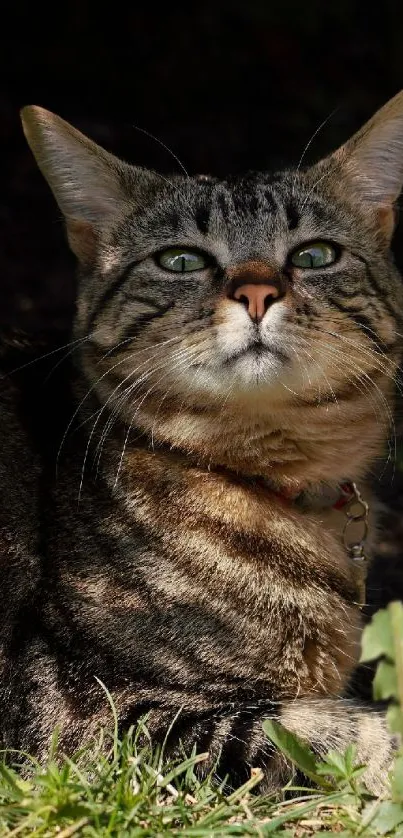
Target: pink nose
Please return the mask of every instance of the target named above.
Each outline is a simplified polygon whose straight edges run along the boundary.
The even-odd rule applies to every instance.
[[[255,284],[249,283],[241,286],[234,291],[233,298],[244,304],[251,318],[256,321],[261,321],[270,306],[280,295],[279,289],[273,285],[267,284]]]

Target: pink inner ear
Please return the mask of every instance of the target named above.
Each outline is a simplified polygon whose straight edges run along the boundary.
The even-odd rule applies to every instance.
[[[81,264],[85,266],[89,266],[94,263],[96,252],[98,239],[95,231],[90,222],[79,219],[71,218],[67,218],[66,221],[69,245]]]

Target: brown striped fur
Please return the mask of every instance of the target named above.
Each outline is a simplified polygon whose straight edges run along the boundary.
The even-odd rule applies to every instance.
[[[397,369],[401,360],[402,290],[389,250],[394,205],[403,183],[403,94],[398,95],[340,150],[310,169],[223,180],[177,176],[167,179],[119,161],[55,116],[35,107],[23,111],[24,132],[65,216],[70,244],[80,263],[72,368],[43,390],[37,389],[38,363],[17,376],[8,370],[3,380],[3,457],[0,474],[7,490],[0,516],[2,591],[7,617],[0,630],[0,737],[2,747],[22,748],[44,756],[54,724],[60,725],[62,746],[70,751],[108,721],[108,706],[97,677],[113,694],[122,730],[147,711],[152,735],[158,740],[180,710],[169,741],[208,750],[218,773],[239,781],[254,764],[264,767],[266,788],[277,788],[293,771],[266,743],[261,720],[273,716],[308,740],[319,754],[357,739],[359,759],[368,759],[367,783],[377,791],[384,784],[393,747],[382,714],[354,699],[348,689],[357,664],[362,620],[353,565],[342,544],[343,510],[301,507],[287,498],[302,491],[354,479],[369,498],[368,476],[387,456]],[[253,321],[235,287],[281,281],[281,295],[267,295],[263,320]],[[159,254],[172,246],[205,254],[206,264],[195,272],[175,274],[163,269]],[[336,259],[325,267],[306,269],[295,266],[291,255],[310,242],[333,242]],[[371,509],[371,546],[376,545],[376,519]]]

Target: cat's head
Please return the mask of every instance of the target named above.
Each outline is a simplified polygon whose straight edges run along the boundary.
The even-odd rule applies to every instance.
[[[81,363],[94,389],[127,419],[156,432],[156,438],[171,439],[162,429],[167,417],[207,413],[225,428],[234,416],[269,416],[306,405],[319,409],[371,398],[372,387],[387,391],[400,353],[398,336],[403,312],[403,291],[389,251],[394,222],[394,206],[403,184],[403,96],[401,92],[375,115],[363,129],[335,153],[311,168],[219,180],[181,175],[166,177],[119,161],[56,116],[38,107],[23,109],[23,123],[27,139],[65,217],[70,245],[80,263],[80,281],[77,305],[76,338],[82,338]]]

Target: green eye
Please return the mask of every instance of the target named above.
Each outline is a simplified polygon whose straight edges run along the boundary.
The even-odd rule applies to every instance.
[[[209,262],[208,257],[199,252],[183,249],[185,248],[170,248],[159,253],[156,258],[159,265],[168,271],[181,273],[197,271],[206,267]]]
[[[293,265],[302,268],[317,268],[327,266],[335,262],[337,256],[335,248],[327,242],[315,242],[293,252],[290,257]]]

